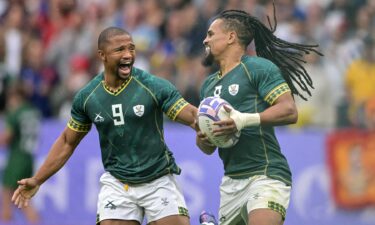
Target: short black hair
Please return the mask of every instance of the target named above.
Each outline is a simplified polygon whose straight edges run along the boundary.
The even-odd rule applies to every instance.
[[[109,42],[108,41],[108,40],[113,37],[119,35],[127,35],[131,36],[129,32],[121,28],[117,27],[109,27],[105,29],[100,33],[100,34],[98,38],[98,49],[103,49],[104,45]]]

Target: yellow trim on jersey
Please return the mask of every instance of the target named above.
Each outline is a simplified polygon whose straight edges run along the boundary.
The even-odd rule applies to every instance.
[[[221,79],[222,77],[221,72],[219,70],[216,75],[217,79]]]
[[[283,83],[276,87],[267,94],[264,100],[270,104],[271,106],[275,101],[275,100],[283,94],[287,92],[291,91],[289,87],[286,83]]]
[[[158,103],[158,101],[156,97],[151,90],[147,87],[140,81],[138,79],[134,78],[135,81],[147,91],[148,91],[154,100],[157,105]]]
[[[119,95],[129,84],[131,81],[133,77],[131,75],[130,78],[126,79],[121,85],[120,89],[119,89],[115,91],[111,91],[107,85],[104,80],[102,82],[104,90],[108,93],[115,96]]]
[[[168,110],[166,114],[171,120],[175,120],[177,116],[183,108],[189,104],[190,103],[186,102],[182,97],[181,99],[177,100]],[[141,82],[135,78],[134,79],[135,81],[149,92],[153,99],[154,99],[157,105],[158,101],[156,97],[151,90],[147,87]]]
[[[166,114],[170,119],[174,121],[179,113],[181,112],[183,108],[189,104],[185,99],[181,98],[173,104],[168,110]]]
[[[89,124],[82,124],[76,121],[72,118],[71,117],[67,124],[68,127],[73,130],[77,132],[89,132],[91,128],[92,124],[91,123]]]
[[[164,135],[163,130],[161,130],[157,122],[157,117],[158,117],[157,113],[158,115],[157,111],[155,111],[154,116],[154,121],[157,128],[157,130],[159,134],[159,136],[162,142],[165,143],[164,138],[163,139]],[[168,157],[167,155],[167,159],[168,161]]]
[[[267,174],[268,170],[269,162],[268,153],[268,149],[266,144],[266,140],[264,140],[264,136],[262,126],[259,126],[259,129],[260,137],[263,147],[265,157],[266,161],[266,164],[264,170],[264,174]]]
[[[245,64],[242,62],[241,63],[241,64],[245,71],[250,81],[252,81],[252,77],[250,72],[247,68]]]
[[[84,102],[83,105],[83,109],[86,113],[86,104],[88,100],[90,97],[100,85],[100,82],[92,91],[87,97]]]

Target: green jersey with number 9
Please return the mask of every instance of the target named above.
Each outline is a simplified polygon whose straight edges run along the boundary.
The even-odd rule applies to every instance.
[[[105,170],[124,183],[135,184],[148,182],[164,175],[172,173],[180,174],[180,168],[176,164],[172,153],[166,145],[163,134],[163,118],[165,113],[171,120],[175,120],[179,112],[188,104],[173,85],[168,81],[148,73],[137,68],[133,68],[131,77],[122,86],[120,90],[115,93],[108,90],[104,82],[104,76],[101,72],[81,90],[77,94],[74,99],[71,114],[71,118],[68,123],[68,127],[78,132],[88,132],[94,123],[99,133],[102,160]]]

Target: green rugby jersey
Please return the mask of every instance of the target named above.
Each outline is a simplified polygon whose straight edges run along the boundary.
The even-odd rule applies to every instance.
[[[278,67],[268,60],[260,57],[250,56],[242,56],[240,64],[233,69],[221,79],[219,72],[209,75],[201,87],[200,99],[211,96],[219,96],[229,102],[238,111],[246,113],[252,113],[261,112],[273,104],[276,99],[281,95],[290,91],[289,87],[283,78]],[[239,141],[234,147],[223,149],[219,148],[219,153],[224,165],[225,175],[235,178],[246,178],[255,175],[264,175],[282,181],[288,185],[291,185],[291,173],[286,159],[281,151],[272,126],[258,126],[256,127],[248,127],[242,130]]]
[[[174,173],[179,175],[180,169],[176,164],[172,153],[168,148],[164,140],[163,127],[163,112],[174,121],[179,112],[188,104],[172,84],[168,81],[155,76],[137,68],[133,68],[131,77],[116,94],[109,92],[105,87],[103,73],[99,74],[75,95],[71,112],[71,118],[68,124],[69,128],[79,132],[89,132],[92,123],[96,125],[99,135],[102,159],[105,170],[124,183],[135,184],[148,182],[166,174]]]

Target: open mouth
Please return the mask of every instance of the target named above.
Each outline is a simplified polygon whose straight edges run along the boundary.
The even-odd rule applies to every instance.
[[[119,65],[119,69],[120,73],[127,76],[128,75],[131,73],[132,64],[131,62],[128,62],[124,63],[120,63]]]
[[[205,56],[203,60],[202,61],[202,65],[207,66],[211,66],[213,64],[214,60],[214,58],[211,52],[211,50],[210,46],[206,45],[205,48]]]
[[[209,46],[205,46],[205,54],[206,56],[210,55],[211,51],[210,47]]]

